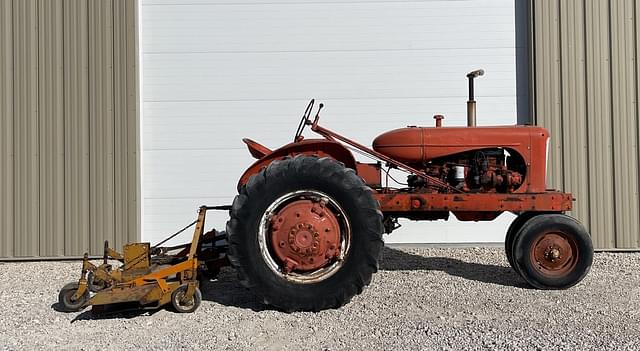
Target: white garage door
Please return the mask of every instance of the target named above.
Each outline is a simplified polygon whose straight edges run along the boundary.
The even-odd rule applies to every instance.
[[[142,117],[142,159],[143,239],[154,242],[195,218],[195,209],[201,204],[230,204],[236,192],[235,185],[243,170],[253,162],[240,138],[248,136],[273,149],[290,141],[307,101],[313,97],[326,105],[321,121],[322,125],[369,145],[375,136],[389,129],[413,125],[433,125],[432,114],[445,114],[445,125],[465,125],[466,72],[482,67],[488,73],[477,82],[479,125],[514,124],[516,120],[516,76],[514,0],[458,1],[209,0],[144,0],[141,5]],[[492,223],[435,222],[404,223],[404,227],[386,238],[386,242],[497,242],[503,240],[505,227],[512,217],[504,215]],[[211,214],[207,227],[224,228],[226,213]],[[189,241],[189,233],[177,240]]]

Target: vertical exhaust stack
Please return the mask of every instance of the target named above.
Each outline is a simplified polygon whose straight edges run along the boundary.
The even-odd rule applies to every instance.
[[[476,102],[474,99],[474,79],[480,76],[484,75],[484,70],[480,69],[471,72],[466,75],[469,81],[469,98],[467,102],[467,123],[468,127],[476,127]]]

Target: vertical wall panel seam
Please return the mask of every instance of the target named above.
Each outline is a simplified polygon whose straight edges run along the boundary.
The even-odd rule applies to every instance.
[[[40,132],[39,117],[42,110],[39,105],[40,101],[40,91],[39,87],[40,81],[40,75],[41,71],[39,61],[36,67],[36,80],[37,84],[35,100],[38,111],[37,113],[38,119],[36,135],[37,133],[37,143],[36,150],[40,151],[41,136]],[[37,39],[38,41],[36,47],[36,59],[39,60],[40,55],[40,51],[39,32],[41,28],[39,21],[40,21],[40,12],[38,2],[35,2],[36,10],[36,17],[35,22],[38,26],[36,32]],[[40,226],[42,221],[40,219],[40,211],[38,211],[38,231],[37,236],[39,241],[41,241],[41,231]],[[41,196],[40,181],[38,181],[38,205],[40,204],[42,199]],[[40,161],[43,155],[39,154],[39,161],[37,164],[37,174],[40,174]],[[38,256],[41,256],[40,247],[38,242],[37,248]]]
[[[11,73],[11,78],[12,82],[11,87],[12,94],[11,99],[11,122],[12,130],[10,131],[12,135],[11,152],[13,156],[11,159],[11,173],[15,168],[15,137],[14,133],[15,115],[15,83],[12,81],[15,74],[15,55],[14,24],[15,20],[14,15],[15,12],[14,7],[14,0],[11,0],[10,13],[9,15],[11,19],[11,32],[9,38],[10,38],[11,58],[11,64],[12,68]],[[16,211],[12,210],[10,218],[11,222],[11,233],[6,234],[12,236],[11,241],[11,256],[15,256],[15,244],[16,240],[15,221]],[[15,202],[15,180],[12,175],[12,182],[11,186],[12,190],[11,195],[11,203],[7,202],[10,206],[14,206]]]
[[[16,131],[15,127],[16,119],[15,94],[16,96],[15,83],[16,68],[15,64],[16,60],[15,25],[16,20],[15,11],[15,0],[12,0],[11,4],[12,30],[11,40],[12,42],[12,78],[13,82],[12,87],[13,92],[12,101],[12,109],[13,123],[12,127],[13,149],[12,168],[11,172],[13,173],[13,183],[12,185],[13,189],[11,206],[15,206],[16,201],[15,170],[17,166],[16,161],[17,157],[15,157]],[[17,252],[16,247],[17,238],[16,223],[16,213],[15,208],[12,214],[13,227],[12,256],[15,256]]]
[[[588,171],[590,168],[590,157],[587,156],[591,153],[592,145],[590,139],[589,122],[589,114],[588,101],[589,95],[588,72],[588,63],[589,57],[587,47],[589,45],[587,33],[587,0],[583,0],[583,34],[585,45],[583,46],[584,56],[584,67],[585,95],[585,107],[584,111],[585,115],[585,136],[587,148],[587,153],[586,162]],[[588,222],[589,220],[588,227],[590,232],[594,225],[593,220],[591,215],[592,211],[590,191],[587,191],[588,197],[586,202],[587,212],[589,215]],[[587,184],[587,189],[591,183],[591,174],[587,171],[585,176]]]
[[[61,25],[61,40],[62,60],[62,71],[61,76],[63,80],[61,96],[62,100],[62,114],[63,112],[62,121],[63,124],[62,133],[63,142],[62,147],[63,152],[62,163],[63,161],[62,170],[63,179],[62,184],[62,203],[63,207],[62,214],[63,229],[62,238],[62,254],[65,255],[65,251],[67,236],[64,209],[64,205],[66,202],[67,192],[65,179],[66,177],[66,167],[64,167],[65,154],[67,153],[65,140],[67,136],[64,126],[66,121],[66,113],[64,112],[66,108],[66,90],[64,86],[65,68],[64,62],[65,60],[64,54],[65,40],[65,27],[66,23],[64,19],[65,8],[64,1],[61,1],[61,14],[62,18]]]
[[[11,131],[13,140],[12,141],[12,168],[11,172],[13,173],[16,168],[15,145],[16,140],[15,137],[15,125],[16,121],[15,112],[16,107],[15,106],[15,82],[12,82],[12,131]],[[16,47],[15,38],[15,18],[13,18],[15,11],[15,0],[11,0],[11,12],[10,16],[12,17],[11,32],[11,37],[12,59],[12,70],[11,74],[12,80],[15,76],[15,52],[16,54],[15,45]],[[13,236],[12,241],[12,256],[15,256],[16,252],[15,246],[16,242],[17,231],[15,230],[16,226],[16,212],[14,208],[12,212],[12,233],[9,234]],[[15,189],[15,173],[12,177],[13,182],[12,186],[13,190],[12,193],[11,206],[15,205],[16,192]]]
[[[87,130],[86,130],[88,138],[87,161],[88,189],[89,195],[87,201],[88,208],[86,213],[89,220],[88,226],[90,231],[88,243],[89,247],[87,249],[92,247],[93,241],[94,241],[92,227],[92,223],[95,219],[91,216],[92,210],[92,198],[96,195],[91,191],[92,187],[91,166],[91,146],[93,141],[91,135],[91,89],[90,85],[92,65],[90,52],[91,52],[90,46],[91,46],[90,34],[91,30],[91,12],[89,0],[84,0],[87,6],[86,26],[87,30],[86,43],[87,65],[87,72],[86,76],[87,82]]]
[[[120,189],[116,189],[117,177],[117,169],[116,165],[118,156],[116,153],[116,136],[118,132],[116,129],[116,116],[118,113],[116,110],[116,73],[116,30],[115,25],[116,7],[115,2],[119,0],[113,0],[111,3],[111,26],[112,48],[111,54],[112,58],[112,66],[111,73],[113,82],[111,91],[112,97],[111,101],[113,125],[114,132],[112,136],[113,148],[112,170],[113,174],[112,181],[113,205],[113,216],[111,219],[113,227],[114,242],[118,242],[118,238],[121,233],[118,233],[117,220],[118,212],[116,208],[117,204],[117,193]]]
[[[560,131],[555,133],[563,136],[560,141],[561,151],[559,157],[563,157],[560,163],[561,167],[561,190],[565,192],[566,186],[566,179],[567,175],[565,167],[565,156],[566,150],[565,146],[564,121],[565,117],[563,112],[564,110],[564,96],[563,92],[564,80],[562,79],[563,75],[562,38],[562,19],[561,0],[557,1],[557,18],[556,29],[558,38],[557,39],[558,62],[559,76],[558,81],[559,97],[559,115],[560,121],[559,125]]]
[[[538,125],[537,114],[537,99],[536,88],[537,84],[536,73],[536,38],[535,33],[536,27],[535,4],[535,0],[529,0],[529,4],[528,8],[530,12],[527,17],[528,18],[529,40],[529,81],[530,121],[533,125]]]
[[[637,1],[633,1],[633,11],[634,17],[633,24],[634,46],[634,51],[633,53],[635,58],[633,70],[634,70],[634,85],[635,93],[634,91],[635,107],[636,125],[635,127],[638,132],[636,136],[636,155],[637,163],[640,168],[640,107],[638,106],[640,102],[638,98],[640,94],[638,82],[639,75],[638,68],[639,61],[638,52],[638,12]],[[640,246],[640,233],[636,233],[635,243],[636,247]],[[638,184],[637,186],[640,192],[640,169],[639,167],[636,181]],[[635,214],[640,218],[640,212]]]
[[[614,86],[613,57],[613,47],[614,45],[612,36],[614,23],[612,13],[612,0],[608,0],[607,3],[608,29],[608,39],[609,43],[608,50],[609,82],[609,86],[610,86],[608,99],[611,102],[609,107],[611,128],[610,129],[611,144],[610,159],[615,161],[615,141],[614,106],[615,101],[614,98]],[[617,195],[615,190],[616,188],[616,181],[615,177],[611,177],[613,196],[612,206],[613,208],[612,213],[615,219],[617,211]],[[618,223],[614,219],[614,225],[613,240],[614,246],[617,246],[618,240]]]

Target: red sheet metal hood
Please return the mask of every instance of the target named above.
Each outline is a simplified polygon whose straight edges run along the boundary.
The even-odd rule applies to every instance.
[[[493,126],[489,127],[409,127],[392,130],[378,136],[373,142],[374,150],[405,163],[420,163],[444,156],[477,149],[500,147],[523,151],[530,147],[532,142],[532,137],[544,139],[543,144],[549,135],[545,128],[533,126]],[[528,155],[523,155],[526,159]]]

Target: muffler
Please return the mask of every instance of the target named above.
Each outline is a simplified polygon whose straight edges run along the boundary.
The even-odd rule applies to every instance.
[[[478,69],[467,74],[466,76],[469,80],[469,97],[467,103],[467,123],[468,127],[476,127],[476,102],[474,99],[474,79],[480,76],[484,75],[484,70]]]

